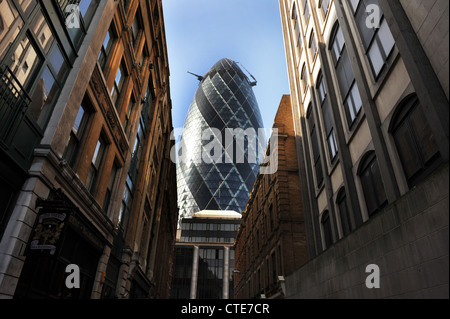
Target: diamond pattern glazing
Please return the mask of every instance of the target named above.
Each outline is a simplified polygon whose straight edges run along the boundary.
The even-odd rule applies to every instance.
[[[259,154],[265,151],[265,138],[257,135],[256,147],[251,143],[246,143],[243,161],[237,160],[236,150],[234,158],[230,158],[227,146],[225,142],[226,129],[252,129],[257,133],[259,128],[264,128],[258,105],[249,80],[238,65],[230,59],[226,58],[217,62],[203,77],[195,94],[184,123],[182,138],[182,152],[186,160],[178,160],[177,165],[178,202],[180,210],[180,217],[190,217],[194,212],[202,210],[233,210],[237,212],[243,212],[260,166],[258,161],[248,161],[248,154],[252,152]],[[222,161],[211,161],[198,160],[204,158],[211,159],[210,153],[206,147],[211,140],[202,140],[202,131],[214,128],[214,138],[221,141]]]

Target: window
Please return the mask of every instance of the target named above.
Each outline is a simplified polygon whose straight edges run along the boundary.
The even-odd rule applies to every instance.
[[[42,12],[39,12],[32,21],[31,28],[32,31],[38,40],[39,44],[46,54],[47,54],[54,40],[54,37],[49,26],[46,21]]]
[[[423,108],[419,102],[416,95],[407,98],[400,106],[393,119],[391,131],[393,135],[397,149],[403,168],[407,180],[410,186],[414,185],[433,168],[433,165],[439,157],[439,150],[432,131],[426,119]]]
[[[37,46],[29,35],[26,35],[19,43],[14,52],[9,63],[9,67],[17,78],[20,83],[23,87],[29,88],[33,83],[33,79],[35,78],[35,74],[42,62],[43,58],[39,53]]]
[[[92,193],[95,187],[96,179],[97,179],[100,167],[102,161],[106,146],[105,140],[101,137],[100,137],[97,143],[93,156],[89,170],[88,176],[86,182],[86,186],[88,190]]]
[[[304,63],[302,68],[301,75],[301,85],[302,93],[305,94],[307,90],[308,86],[308,72],[306,68],[306,64]]]
[[[107,187],[103,204],[103,208],[104,212],[107,212],[108,208],[109,208],[112,194],[113,188],[115,183],[116,177],[118,170],[118,165],[115,163],[114,162],[111,170],[109,179]]]
[[[306,0],[302,0],[303,7],[303,11],[305,18],[306,24],[308,23],[310,15],[309,6],[308,1]]]
[[[345,188],[342,188],[339,192],[338,194],[336,203],[339,211],[341,224],[343,233],[344,236],[348,235],[352,230],[350,216],[347,200]]]
[[[0,1],[0,61],[4,54],[9,48],[12,44],[22,28],[24,23],[19,14],[19,13],[12,2],[12,0]]]
[[[309,129],[310,135],[310,139],[312,151],[312,155],[314,164],[314,169],[315,171],[317,188],[320,188],[323,182],[323,175],[320,155],[319,148],[317,132],[315,118],[312,109],[312,105],[310,102],[307,112],[307,118]]]
[[[63,156],[66,160],[68,164],[72,167],[74,166],[76,157],[87,125],[89,115],[83,105],[81,105],[78,112],[70,134],[69,140],[68,142]]]
[[[133,92],[131,95],[125,116],[123,124],[124,131],[127,132],[130,121],[130,118],[135,105],[134,97],[133,96]]]
[[[118,223],[117,227],[123,230],[126,230],[127,228],[129,213],[131,209],[133,197],[133,183],[129,177],[128,175],[127,178],[123,194],[122,196],[121,205],[118,218]]]
[[[330,49],[334,63],[339,86],[345,109],[349,128],[351,128],[355,121],[362,107],[362,102],[351,65],[351,62],[346,48],[341,28],[337,25],[331,42]]]
[[[138,38],[141,27],[140,16],[140,10],[138,7],[138,10],[137,10],[131,26],[132,36],[133,42],[133,46],[136,46],[136,42]]]
[[[117,107],[118,102],[121,91],[123,87],[123,85],[125,78],[124,68],[122,63],[120,63],[114,82],[111,92],[111,97],[114,104]]]
[[[319,2],[318,7],[322,9],[324,19],[326,17],[329,9],[330,1],[331,0],[319,0]]]
[[[102,69],[104,69],[105,66],[109,55],[111,51],[113,44],[115,40],[115,34],[112,29],[111,27],[110,27],[106,34],[106,35],[99,53],[98,60]]]
[[[147,58],[148,58],[148,51],[147,46],[148,45],[144,44],[143,50],[142,50],[139,62],[139,64],[141,72],[144,72],[144,62],[148,67],[148,63],[149,62],[145,63]]]
[[[381,175],[378,164],[376,158],[375,154],[373,151],[368,154],[366,154],[361,162],[359,171],[358,175],[360,176],[362,186],[369,216],[371,216],[376,213],[380,211],[387,203],[387,198],[385,192]]]
[[[86,28],[88,27],[91,21],[94,14],[96,8],[99,2],[99,0],[82,0],[79,4],[79,10]]]
[[[312,61],[314,61],[316,57],[317,53],[317,43],[315,37],[314,31],[312,31],[311,34],[309,43],[309,47],[311,55]]]
[[[43,128],[51,113],[54,103],[62,87],[69,69],[69,67],[64,58],[58,45],[54,45],[49,51],[49,54],[47,58],[47,62],[37,79],[37,83],[31,96],[32,102],[28,110],[29,113],[38,123]]]
[[[300,59],[300,55],[302,48],[302,39],[301,30],[298,12],[297,8],[295,3],[294,2],[293,9],[292,18],[294,21],[294,31],[296,50],[297,58]]]
[[[378,26],[370,28],[367,25],[366,21],[371,11],[366,8],[370,5],[377,5],[380,11],[381,11],[378,0],[352,0],[351,2],[355,17],[366,53],[369,59],[374,76],[377,78],[385,65],[387,60],[395,45],[395,41],[391,33],[386,20],[381,12],[380,12],[380,21],[373,21],[376,26],[379,22]]]
[[[66,28],[72,40],[76,47],[78,47],[81,45],[81,41],[87,31],[99,2],[99,0],[79,0],[75,1],[58,1],[61,10],[64,16],[71,25]]]
[[[338,150],[336,138],[332,120],[331,106],[327,98],[327,92],[323,78],[323,76],[320,76],[318,82],[318,91],[320,99],[322,110],[325,131],[328,147],[330,158],[332,162],[337,154]]]
[[[8,66],[31,98],[31,102],[27,110],[27,114],[36,121],[43,130],[46,124],[69,70],[69,66],[61,49],[52,31],[51,24],[45,17],[40,7],[36,1],[28,1],[20,2],[18,6],[16,1],[0,1],[0,51],[2,55],[0,59]],[[22,19],[30,15],[32,10],[33,12],[25,27]],[[19,8],[23,10],[19,15]],[[65,52],[70,56],[70,52]]]
[[[329,213],[330,212],[326,211],[322,214],[321,221],[321,223],[323,231],[325,243],[326,248],[328,248],[333,244],[332,235],[331,223]]]

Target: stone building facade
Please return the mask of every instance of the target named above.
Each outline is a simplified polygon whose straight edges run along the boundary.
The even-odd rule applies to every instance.
[[[23,111],[13,124],[22,134],[7,138],[1,161],[12,167],[10,158],[18,157],[11,150],[17,145],[29,153],[20,168],[21,180],[13,179],[12,173],[2,174],[2,179],[14,187],[6,186],[11,194],[2,199],[2,206],[0,242],[0,297],[6,298],[167,298],[169,294],[170,271],[157,260],[171,263],[177,218],[175,166],[170,159],[172,125],[168,61],[161,1],[23,1],[10,0],[2,2],[1,17],[7,27],[0,33],[2,76],[2,86],[14,80],[15,90],[23,94]],[[65,284],[67,264],[79,266],[80,288],[68,288]],[[2,97],[2,121],[6,118],[3,111],[8,102],[5,93]]]
[[[276,138],[275,149],[269,149],[268,152],[276,152],[277,160],[276,172],[272,174],[258,174],[247,205],[243,213],[240,227],[235,242],[235,297],[240,299],[259,298],[284,298],[284,277],[290,275],[308,260],[305,227],[298,174],[297,156],[291,106],[290,95],[283,95],[272,127],[278,130]]]
[[[389,297],[448,298],[448,181],[449,137],[448,122],[449,52],[448,1],[358,0],[323,1],[305,0],[279,0],[280,5],[290,85],[301,189],[306,230],[309,262],[286,278],[286,293],[289,298],[384,298]],[[366,266],[376,263],[380,270],[380,289],[366,288]]]

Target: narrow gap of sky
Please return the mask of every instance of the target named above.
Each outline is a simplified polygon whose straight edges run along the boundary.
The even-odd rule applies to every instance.
[[[169,59],[173,123],[175,129],[183,126],[186,115],[199,83],[197,78],[187,73],[189,71],[203,76],[218,60],[226,57],[240,63],[255,77],[258,82],[257,86],[253,88],[261,113],[266,128],[271,128],[275,115],[283,94],[289,94],[289,86],[287,77],[285,53],[278,1],[274,0],[163,0],[164,19]]]

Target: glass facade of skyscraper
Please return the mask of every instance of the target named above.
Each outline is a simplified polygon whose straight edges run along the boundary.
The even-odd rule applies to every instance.
[[[202,210],[231,210],[239,212],[243,212],[258,171],[260,154],[265,152],[265,139],[258,129],[263,128],[263,123],[255,96],[252,89],[255,82],[251,82],[236,62],[226,58],[216,63],[201,79],[200,83],[190,107],[185,121],[181,143],[182,147],[178,152],[177,179],[178,189],[178,202],[180,210],[180,218],[191,216],[194,212]],[[226,136],[233,131],[241,130],[245,132],[242,136],[233,135],[236,142],[230,145],[226,143]],[[238,139],[242,144],[243,155],[238,152]],[[219,147],[212,150],[211,146],[215,140],[219,142]],[[244,135],[253,132],[257,135],[252,136]],[[181,153],[183,160],[179,160]]]

